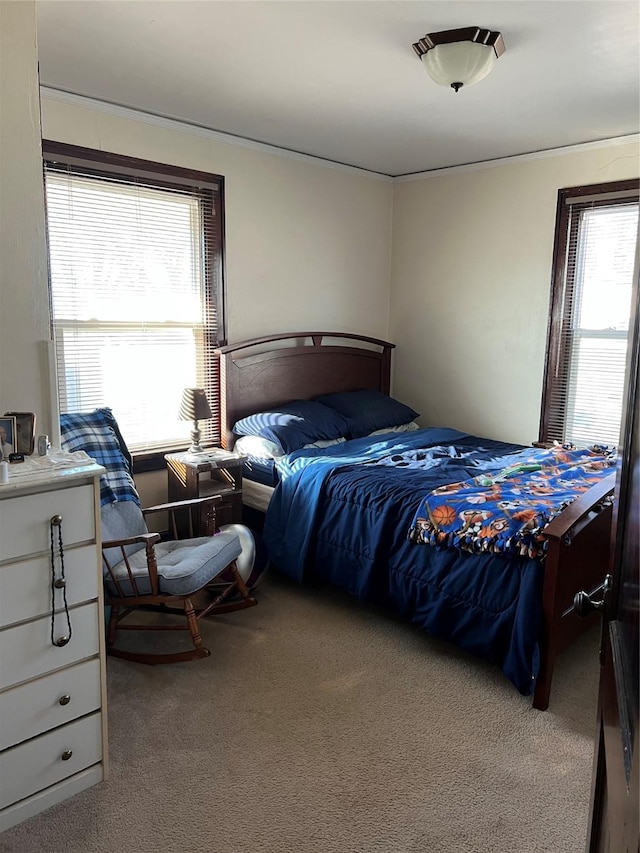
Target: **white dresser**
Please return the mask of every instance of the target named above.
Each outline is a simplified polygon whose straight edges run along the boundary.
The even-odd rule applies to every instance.
[[[106,687],[99,515],[99,477],[102,467],[60,454],[55,458],[31,459],[11,466],[10,482],[0,486],[0,831],[7,828],[107,778]]]

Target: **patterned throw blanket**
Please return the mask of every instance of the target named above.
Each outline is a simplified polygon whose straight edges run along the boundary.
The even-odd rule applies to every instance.
[[[545,556],[547,541],[542,535],[543,528],[570,503],[609,473],[616,462],[615,451],[600,447],[579,450],[558,446],[548,450],[534,450],[519,454],[512,465],[497,472],[482,474],[469,480],[439,487],[422,499],[407,535],[413,542],[443,547],[452,547],[471,552],[513,553],[534,558]]]
[[[69,413],[60,415],[61,441],[62,449],[69,451],[83,450],[100,465],[106,469],[106,473],[100,477],[101,506],[119,501],[133,501],[139,505],[139,499],[131,473],[129,461],[123,453],[119,439],[119,430],[111,409],[104,407],[89,413]]]

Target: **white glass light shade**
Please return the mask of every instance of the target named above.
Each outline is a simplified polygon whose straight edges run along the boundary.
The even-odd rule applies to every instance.
[[[429,75],[438,85],[451,86],[455,84],[461,84],[466,87],[476,83],[488,75],[494,66],[497,58],[493,46],[469,41],[456,42],[436,45],[423,54],[421,58],[424,66]]]

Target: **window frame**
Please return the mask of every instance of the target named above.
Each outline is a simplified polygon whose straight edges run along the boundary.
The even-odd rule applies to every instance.
[[[101,178],[143,179],[148,185],[160,189],[210,191],[212,208],[203,211],[203,225],[202,234],[206,276],[205,292],[208,306],[214,305],[216,320],[215,339],[211,341],[211,327],[205,327],[205,334],[210,333],[205,352],[212,353],[217,348],[226,344],[226,259],[225,236],[225,178],[220,175],[65,143],[42,139],[43,181],[45,177],[45,162],[74,168],[78,167],[86,174]],[[134,473],[165,469],[164,454],[170,450],[176,452],[180,449],[173,445],[166,449],[132,452]],[[55,325],[52,300],[51,272],[49,267],[49,288],[50,332],[53,340]],[[217,415],[218,428],[221,429],[221,400],[209,401]],[[190,441],[185,434],[184,450]],[[48,244],[48,226],[46,230]]]
[[[556,389],[560,377],[569,376],[568,366],[571,356],[568,335],[563,331],[571,325],[573,285],[567,286],[568,253],[572,240],[577,243],[578,220],[575,216],[569,228],[572,205],[567,199],[575,199],[575,206],[580,204],[581,198],[589,201],[592,207],[602,207],[628,203],[634,199],[638,200],[640,192],[640,179],[629,179],[619,181],[558,189],[554,240],[549,318],[548,322],[539,431],[537,444],[547,446],[555,440],[550,436],[552,415],[560,411],[565,422],[569,401],[566,393],[562,402],[553,410],[552,401],[557,394]],[[611,194],[622,194],[618,199],[611,198]],[[592,196],[603,196],[599,200]]]

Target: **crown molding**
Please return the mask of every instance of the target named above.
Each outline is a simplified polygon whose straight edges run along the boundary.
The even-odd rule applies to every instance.
[[[518,163],[545,159],[604,148],[608,148],[635,143],[640,144],[640,134],[632,134],[625,136],[617,137],[550,149],[546,149],[529,153],[460,165],[397,176],[394,179],[394,183],[402,183],[429,179],[449,174],[478,171]]]
[[[59,102],[94,110],[174,131],[185,133],[232,145],[324,167],[389,183],[393,182],[393,177],[388,175],[275,146],[179,120],[74,93],[64,90],[41,85],[40,94],[42,99]]]
[[[40,89],[41,98],[79,106],[175,131],[198,136],[228,144],[324,167],[389,183],[401,183],[424,180],[448,174],[471,172],[576,153],[640,142],[640,134],[634,134],[505,157],[396,176],[392,176],[321,158],[219,131],[180,120],[163,116],[102,100],[43,85]]]

